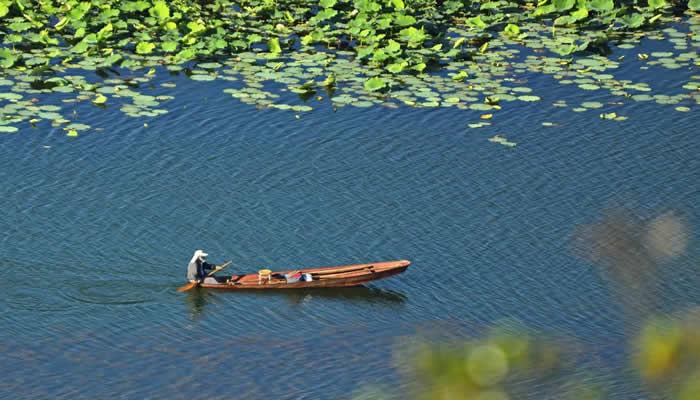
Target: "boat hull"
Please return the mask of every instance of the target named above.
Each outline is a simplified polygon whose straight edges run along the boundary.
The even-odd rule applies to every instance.
[[[260,279],[257,273],[252,274],[225,276],[216,276],[217,283],[202,283],[198,286],[203,288],[229,290],[299,289],[304,288],[332,288],[357,286],[403,273],[411,263],[407,260],[392,261],[318,268],[304,268],[273,272],[270,279]],[[296,271],[312,274],[312,281],[301,281],[289,283],[284,279],[283,274]]]

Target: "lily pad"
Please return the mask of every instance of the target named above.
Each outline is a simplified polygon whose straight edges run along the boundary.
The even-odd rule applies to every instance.
[[[61,109],[61,107],[60,106],[52,105],[43,105],[39,107],[40,110],[45,111],[60,111]]]
[[[479,103],[474,103],[476,104],[471,104],[470,103],[469,108],[476,111],[489,111],[493,109],[493,108],[491,105]]]
[[[222,67],[223,65],[217,62],[207,62],[209,63],[205,63],[197,64],[197,67],[205,69],[217,69]]]
[[[380,90],[386,87],[386,83],[383,79],[376,77],[375,77],[368,80],[364,83],[364,88],[369,91],[375,91]]]
[[[516,143],[508,141],[505,137],[502,137],[498,135],[492,136],[494,137],[487,139],[491,142],[493,142],[501,144],[509,147],[513,147],[516,146]]]
[[[482,111],[506,109],[509,101],[538,101],[540,88],[524,87],[540,75],[551,75],[560,85],[575,84],[582,90],[597,90],[624,99],[672,104],[700,102],[694,81],[683,86],[685,93],[673,93],[677,85],[668,86],[669,93],[645,97],[634,93],[653,91],[646,82],[618,81],[612,70],[622,65],[670,71],[700,66],[695,48],[700,44],[700,19],[696,15],[698,0],[671,3],[667,0],[651,0],[642,3],[605,0],[559,0],[532,2],[481,1],[465,7],[463,1],[448,1],[436,8],[399,0],[256,2],[241,6],[212,3],[183,6],[189,2],[144,1],[102,2],[74,1],[64,8],[33,6],[27,1],[0,0],[0,29],[4,34],[0,48],[1,86],[13,87],[0,93],[0,105],[14,104],[30,96],[43,103],[78,102],[113,103],[130,116],[158,116],[168,111],[156,108],[172,82],[187,76],[193,81],[229,80],[245,86],[229,94],[258,108],[277,108],[272,99],[293,92],[306,101],[317,96],[313,91],[327,90],[333,105],[389,106],[399,103],[413,107],[452,107]],[[64,110],[41,109],[25,103],[11,113],[26,120],[43,112],[54,112],[64,117],[51,119],[56,123],[67,121]],[[475,105],[485,98],[499,98],[484,105]],[[649,47],[643,38],[660,41]],[[170,82],[158,84],[168,72]],[[72,98],[62,94],[76,92],[80,93]],[[649,76],[643,70],[639,79]],[[96,74],[102,81],[91,81]]]
[[[68,125],[67,124],[66,129],[73,129],[78,131],[83,130],[89,129],[91,127],[90,126],[85,124],[79,123],[72,123]]]
[[[59,120],[63,119],[63,115],[59,113],[55,112],[41,112],[37,115],[41,118],[49,120]]]
[[[515,87],[511,89],[514,92],[528,93],[532,92],[532,89],[527,87]]]
[[[649,101],[653,100],[653,97],[649,95],[643,94],[639,94],[641,95],[635,95],[631,96],[632,99],[636,101]]]
[[[206,74],[194,74],[190,76],[190,80],[191,79],[195,81],[212,81],[216,79],[216,77],[212,75]]]
[[[23,96],[19,94],[10,92],[3,92],[5,93],[0,93],[0,100],[5,100],[14,101],[19,100],[23,98]]]

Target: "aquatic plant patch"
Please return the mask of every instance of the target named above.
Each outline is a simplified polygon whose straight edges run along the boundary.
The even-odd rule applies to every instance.
[[[561,83],[598,96],[600,92],[619,97],[622,102],[643,101],[691,109],[699,103],[697,81],[682,82],[682,92],[657,94],[652,82],[618,81],[616,72],[624,62],[645,70],[697,69],[700,63],[696,48],[700,47],[700,4],[695,0],[686,3],[658,0],[638,4],[611,0],[561,0],[536,2],[403,0],[241,1],[114,1],[80,0],[56,1],[0,0],[0,87],[0,114],[6,131],[22,123],[68,125],[63,108],[47,110],[44,103],[90,102],[108,112],[117,109],[135,118],[153,118],[168,112],[167,99],[154,92],[142,93],[156,77],[176,74],[169,86],[186,76],[192,83],[235,82],[235,89],[225,83],[223,91],[235,100],[261,108],[308,112],[319,106],[448,107],[495,116],[512,102],[542,103],[542,95],[526,84],[533,74],[549,76]],[[663,41],[667,48],[647,53],[637,51],[643,40]],[[83,127],[67,131],[90,131]]]

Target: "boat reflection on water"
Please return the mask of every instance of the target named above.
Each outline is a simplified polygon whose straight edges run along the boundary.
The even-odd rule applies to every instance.
[[[355,286],[357,287],[329,288],[293,289],[242,291],[234,293],[195,288],[186,292],[184,298],[187,309],[193,319],[199,319],[206,305],[221,296],[256,296],[256,298],[267,297],[284,297],[291,306],[297,306],[306,303],[312,299],[323,300],[337,300],[351,302],[365,302],[373,304],[403,304],[407,299],[406,295],[400,292],[368,286]]]
[[[187,311],[189,312],[191,319],[196,320],[200,317],[207,303],[209,303],[215,296],[211,291],[203,290],[199,288],[195,288],[186,292],[184,297]]]
[[[403,293],[374,287],[362,286],[355,287],[316,289],[282,290],[275,291],[269,290],[256,292],[255,295],[260,296],[285,296],[290,305],[294,306],[302,304],[308,301],[312,298],[317,299],[323,299],[338,300],[352,302],[364,302],[376,304],[397,304],[404,303],[407,298]]]

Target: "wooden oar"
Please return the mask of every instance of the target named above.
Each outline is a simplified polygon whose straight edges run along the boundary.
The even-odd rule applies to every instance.
[[[197,282],[192,282],[190,283],[177,289],[176,291],[179,292],[183,292],[191,289],[197,285],[199,283]]]
[[[223,269],[230,264],[231,264],[232,260],[231,260],[222,265],[218,267],[216,267],[216,269],[210,272],[207,276],[210,276],[219,271]]]

